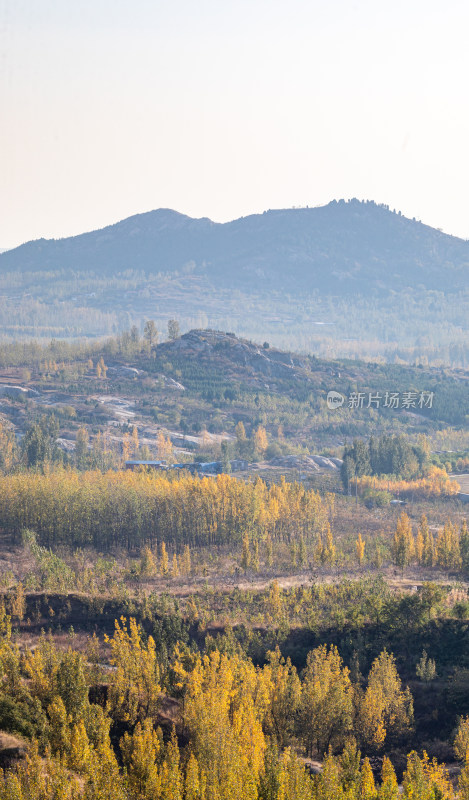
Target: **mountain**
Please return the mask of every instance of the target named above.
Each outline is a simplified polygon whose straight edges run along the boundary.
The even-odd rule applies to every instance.
[[[408,289],[459,291],[469,287],[469,242],[443,233],[372,202],[332,201],[325,207],[268,211],[221,224],[205,218],[194,219],[165,208],[134,216],[103,229],[60,240],[37,240],[0,254],[0,273],[67,271],[90,272],[102,276],[112,276],[130,270],[152,274],[164,272],[200,276],[215,289],[241,289],[249,291],[277,291],[295,294],[317,290],[334,296]]]

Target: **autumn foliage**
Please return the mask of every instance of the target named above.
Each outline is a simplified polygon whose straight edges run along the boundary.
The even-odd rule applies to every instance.
[[[42,543],[47,545],[64,544],[75,546],[91,545],[102,550],[115,545],[137,547],[164,541],[182,549],[186,544],[199,546],[241,541],[247,530],[255,537],[288,540],[293,536],[303,535],[308,540],[324,527],[329,507],[316,492],[307,490],[300,484],[282,482],[269,488],[260,478],[253,483],[239,481],[224,474],[211,478],[183,475],[171,477],[164,473],[79,471],[61,469],[44,474],[30,472],[0,477],[0,525],[16,535],[24,528],[34,529]]]
[[[368,489],[379,491],[387,491],[404,498],[425,498],[452,497],[457,495],[460,491],[460,487],[455,481],[451,481],[444,469],[432,466],[426,476],[413,480],[402,480],[372,476],[365,476],[351,480],[351,484],[354,488],[356,481],[359,495]]]

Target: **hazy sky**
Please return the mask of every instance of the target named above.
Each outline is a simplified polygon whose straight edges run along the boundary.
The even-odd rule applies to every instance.
[[[376,199],[447,232],[469,238],[469,88],[469,4],[463,0],[167,0],[0,0],[0,247],[10,247],[32,238],[65,236],[100,227],[130,215],[163,206],[222,221],[271,208],[324,204],[335,197]]]

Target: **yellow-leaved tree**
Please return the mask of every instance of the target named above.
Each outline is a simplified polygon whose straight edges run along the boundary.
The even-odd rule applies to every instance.
[[[154,639],[150,636],[144,645],[135,618],[130,618],[129,624],[123,616],[120,621],[116,620],[114,637],[110,638],[106,636],[105,640],[110,644],[111,650],[110,663],[116,668],[110,688],[108,701],[110,712],[114,718],[133,723],[140,719],[155,718],[160,690],[160,670],[156,655],[156,649]]]
[[[357,559],[359,566],[362,566],[364,558],[365,550],[365,542],[362,537],[360,532],[355,543],[356,553]]]
[[[304,673],[301,700],[301,732],[308,752],[311,756],[315,750],[321,757],[330,747],[337,748],[341,747],[352,728],[353,708],[353,691],[348,668],[344,667],[337,648],[332,645],[329,650],[325,644],[308,653],[307,664]]]
[[[290,658],[284,659],[277,645],[275,651],[266,653],[268,662],[264,669],[269,682],[269,698],[268,711],[265,724],[266,731],[275,737],[280,747],[286,747],[293,734],[296,717],[300,705],[301,693],[301,684],[296,669],[292,664]]]
[[[267,711],[269,700],[268,678],[250,662],[236,655],[229,657],[215,649],[208,655],[196,657],[188,666],[178,659],[172,668],[184,693],[184,724],[190,736],[192,750],[200,771],[199,778],[206,786],[206,795],[212,800],[257,800],[260,775],[263,769],[266,744],[262,724]]]
[[[358,725],[363,743],[372,750],[379,751],[385,742],[404,736],[412,731],[413,721],[413,703],[409,688],[403,689],[396,667],[394,657],[384,650],[373,662],[368,678],[368,685],[359,704]]]
[[[447,772],[444,765],[439,765],[434,758],[431,762],[424,750],[422,758],[421,759],[415,751],[410,753],[407,760],[407,766],[403,780],[403,797],[407,800],[414,800],[417,798],[429,798],[429,800],[440,798],[443,800],[453,800],[455,797],[454,791]]]

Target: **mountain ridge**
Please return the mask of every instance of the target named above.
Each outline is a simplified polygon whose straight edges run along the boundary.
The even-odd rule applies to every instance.
[[[395,286],[445,291],[466,289],[469,283],[469,242],[403,216],[371,201],[339,200],[317,208],[275,209],[223,223],[214,222],[206,217],[193,218],[170,209],[159,209],[134,215],[100,229],[61,239],[35,240],[0,254],[0,272],[37,272],[55,270],[113,275],[132,270],[146,273],[201,274],[216,288],[286,291],[299,292],[317,290],[333,294],[364,293],[395,290]]]

